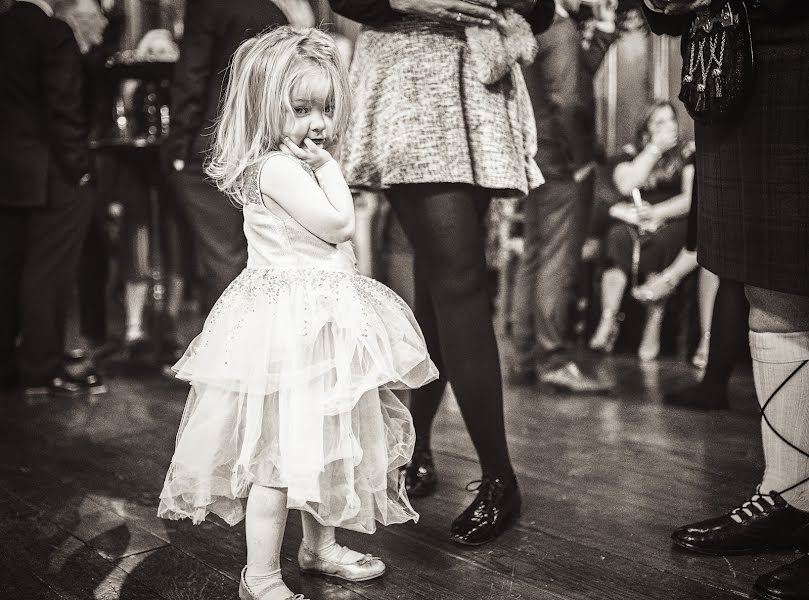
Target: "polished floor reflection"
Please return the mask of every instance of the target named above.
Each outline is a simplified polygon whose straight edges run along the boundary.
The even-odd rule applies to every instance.
[[[680,362],[666,361],[640,366],[634,357],[589,358],[585,366],[617,384],[612,394],[574,396],[530,388],[507,388],[506,399],[511,449],[524,495],[524,510],[518,525],[494,544],[472,550],[451,545],[447,535],[450,522],[473,497],[464,486],[480,476],[454,400],[445,401],[434,437],[440,482],[436,495],[413,503],[422,516],[419,524],[386,529],[373,536],[346,534],[342,540],[387,560],[388,573],[381,581],[353,584],[325,581],[299,575],[295,559],[300,532],[299,519],[291,518],[281,560],[289,587],[315,600],[412,599],[448,600],[499,599],[697,600],[748,597],[756,576],[786,561],[784,556],[742,557],[697,557],[672,549],[668,537],[672,527],[723,511],[750,495],[762,465],[758,417],[750,372],[743,369],[732,381],[732,410],[704,415],[663,406],[662,392],[696,379],[695,370]],[[0,599],[234,599],[245,552],[242,526],[161,521],[155,517],[157,499],[183,407],[186,387],[181,383],[155,377],[112,376],[108,396],[24,403],[3,397],[0,418]]]

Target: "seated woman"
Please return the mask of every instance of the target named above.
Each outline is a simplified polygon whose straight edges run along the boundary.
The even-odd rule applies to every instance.
[[[643,199],[640,205],[630,200],[620,202],[609,209],[613,220],[606,232],[604,241],[607,263],[601,282],[602,312],[600,322],[590,342],[590,349],[611,352],[618,335],[621,316],[619,309],[632,271],[633,236],[640,235],[641,247],[638,275],[641,280],[659,273],[674,262],[685,243],[694,172],[692,161],[693,144],[680,141],[678,120],[672,104],[666,101],[654,103],[647,111],[637,131],[636,146],[627,148],[613,172],[613,182],[621,195],[630,198],[637,189]],[[647,318],[638,354],[642,360],[653,360],[659,353],[661,328],[666,294],[647,304]]]

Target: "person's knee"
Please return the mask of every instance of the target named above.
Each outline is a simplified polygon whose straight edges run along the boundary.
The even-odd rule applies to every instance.
[[[615,224],[607,232],[604,239],[605,253],[609,260],[613,262],[620,262],[624,259],[627,249],[631,247],[631,239],[626,227],[621,224]]]
[[[804,331],[809,331],[809,297],[774,291],[747,285],[744,290],[750,305],[750,312],[749,323],[751,331],[756,332],[789,333]]]

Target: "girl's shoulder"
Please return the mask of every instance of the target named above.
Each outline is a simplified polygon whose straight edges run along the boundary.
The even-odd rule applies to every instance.
[[[245,169],[243,179],[245,187],[246,204],[255,203],[260,204],[262,203],[260,183],[262,172],[266,165],[271,164],[273,168],[284,169],[297,167],[301,169],[315,180],[315,174],[311,167],[306,163],[294,156],[280,151],[271,151],[258,159]]]
[[[260,173],[261,169],[272,159],[279,164],[279,168],[288,168],[288,165],[296,165],[304,170],[309,175],[314,178],[316,178],[314,172],[310,165],[291,154],[280,151],[271,151],[258,160],[258,173]]]

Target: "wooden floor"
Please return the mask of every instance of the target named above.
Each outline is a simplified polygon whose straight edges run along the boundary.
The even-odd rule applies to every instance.
[[[726,510],[750,495],[762,467],[759,426],[749,371],[733,379],[733,410],[719,414],[699,415],[662,406],[661,391],[694,380],[695,372],[685,364],[666,361],[642,367],[631,357],[591,360],[587,365],[616,380],[617,390],[612,395],[572,396],[528,389],[507,388],[506,397],[510,443],[525,502],[520,524],[495,543],[472,551],[452,545],[446,537],[451,520],[474,497],[463,486],[478,476],[474,455],[453,399],[444,403],[434,434],[441,483],[436,495],[413,503],[422,516],[418,525],[391,527],[373,536],[346,533],[341,541],[386,559],[389,573],[377,582],[341,584],[299,575],[294,558],[300,538],[300,519],[291,518],[281,560],[288,587],[314,600],[475,599],[565,599],[638,600],[747,598],[756,576],[786,561],[787,556],[741,557],[698,557],[672,549],[668,538],[672,527]],[[243,525],[231,528],[210,521],[199,526],[155,518],[157,500],[185,399],[185,385],[155,376],[111,377],[108,396],[23,404],[4,397],[0,417],[0,598],[4,599],[211,600],[237,598],[237,581],[245,556]]]

